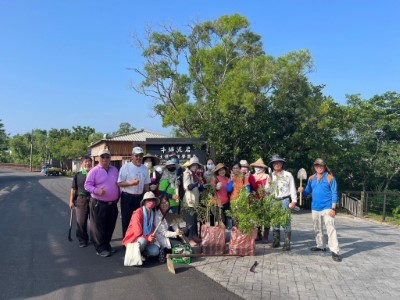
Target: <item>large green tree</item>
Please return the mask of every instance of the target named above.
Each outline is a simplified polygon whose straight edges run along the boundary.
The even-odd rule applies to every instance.
[[[136,91],[154,99],[154,111],[162,118],[164,126],[173,126],[179,135],[205,138],[211,147],[215,149],[219,160],[229,162],[242,158],[252,159],[258,156],[267,157],[277,151],[283,151],[288,140],[296,131],[297,122],[293,122],[294,117],[310,115],[307,108],[313,109],[322,105],[325,100],[320,95],[320,88],[312,86],[305,75],[312,70],[313,63],[310,53],[306,50],[295,51],[278,58],[265,54],[260,36],[250,30],[250,24],[245,17],[237,15],[223,16],[216,20],[195,24],[188,34],[165,26],[161,32],[148,32],[147,43],[139,40],[145,62],[143,68],[133,69],[143,77],[141,84],[135,87]],[[304,108],[303,103],[308,101],[308,105]],[[290,107],[290,112],[283,110]],[[312,103],[317,99],[318,104]]]
[[[348,130],[342,141],[344,148],[341,155],[343,170],[346,170],[348,180],[353,182],[355,188],[361,188],[364,190],[386,190],[390,188],[390,184],[400,171],[400,95],[394,92],[388,92],[382,95],[377,95],[368,100],[363,99],[358,95],[348,95],[348,105],[343,109],[348,118]]]
[[[32,165],[39,165],[43,163],[45,159],[46,155],[46,130],[35,129],[28,133],[22,134],[18,134],[9,139],[9,143],[10,157],[10,161],[14,163],[29,164],[31,157],[31,148],[32,150]]]
[[[75,126],[71,132],[69,129],[51,129],[48,134],[47,141],[48,149],[50,158],[58,160],[62,163],[65,163],[67,160],[74,159],[81,157],[88,153],[88,148],[91,142],[99,138],[99,134],[95,134],[95,129],[88,127]]]
[[[40,165],[55,160],[60,161],[63,165],[68,160],[79,158],[85,155],[89,154],[89,145],[103,138],[103,133],[96,133],[95,129],[88,127],[76,126],[71,129],[52,129],[49,131],[36,129],[22,135],[16,135],[9,139],[9,148],[11,152],[10,161],[16,163],[28,164],[30,160],[31,144],[32,146],[32,163],[35,165]]]

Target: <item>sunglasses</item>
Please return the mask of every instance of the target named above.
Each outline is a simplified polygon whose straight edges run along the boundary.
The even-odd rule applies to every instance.
[[[143,154],[134,154],[136,155],[132,155],[135,157],[143,157]]]
[[[108,155],[101,155],[100,157],[103,159],[109,159],[112,157]]]

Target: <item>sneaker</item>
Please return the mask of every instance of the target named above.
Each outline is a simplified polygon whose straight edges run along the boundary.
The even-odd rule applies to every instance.
[[[164,248],[160,248],[159,251],[159,255],[158,257],[159,263],[165,263],[166,259],[166,257],[165,253]]]
[[[117,250],[110,246],[108,247],[107,248],[107,252],[108,250],[111,254],[115,254],[117,251]]]
[[[80,248],[83,248],[88,246],[88,242],[80,242],[79,245]]]
[[[101,253],[97,252],[97,256],[98,255],[102,257],[107,257],[111,256],[111,253],[108,251],[104,250],[104,251],[99,252]]]
[[[342,260],[342,258],[337,254],[332,252],[332,259],[336,262],[341,262]]]
[[[313,247],[311,248],[310,249],[310,250],[316,252],[316,251],[320,251],[325,252],[326,250],[326,248]]]
[[[141,258],[142,262],[146,261],[146,259],[142,254]]]

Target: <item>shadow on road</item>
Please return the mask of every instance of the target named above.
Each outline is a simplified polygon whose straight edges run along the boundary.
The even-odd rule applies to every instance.
[[[55,297],[67,299],[88,298],[126,298],[134,290],[142,291],[142,296],[150,296],[150,298],[171,298],[177,295],[175,290],[170,288],[179,279],[180,293],[184,299],[192,294],[194,281],[198,283],[199,293],[205,293],[210,283],[220,299],[236,298],[236,296],[191,267],[183,276],[169,274],[166,265],[161,265],[156,262],[147,262],[141,267],[123,267],[124,250],[121,244],[120,218],[118,218],[112,245],[119,251],[111,257],[105,258],[97,256],[93,245],[80,249],[75,234],[75,220],[72,232],[73,242],[68,241],[68,234],[70,210],[68,204],[71,179],[64,177],[44,177],[39,174],[12,173],[0,171],[0,226],[2,234],[0,235],[1,255],[0,286],[2,299],[9,299],[47,296],[51,298]],[[140,298],[140,292],[136,295]]]

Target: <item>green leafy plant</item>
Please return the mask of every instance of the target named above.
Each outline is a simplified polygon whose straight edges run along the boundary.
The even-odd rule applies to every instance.
[[[187,212],[191,214],[197,214],[197,220],[201,223],[205,223],[210,221],[210,212],[211,210],[215,211],[215,209],[221,210],[220,204],[215,197],[216,189],[214,186],[208,185],[200,194],[200,200],[198,204],[194,207],[182,206],[182,212]]]
[[[196,205],[194,209],[197,214],[197,218],[199,222],[204,223],[209,222],[210,220],[210,212],[212,212],[215,216],[217,209],[220,217],[221,215],[222,204],[215,198],[215,195],[217,191],[215,187],[210,185],[200,193],[200,204]]]
[[[285,225],[291,218],[291,214],[289,210],[285,210],[281,207],[281,203],[271,195],[262,196],[262,193],[255,193],[249,194],[244,187],[239,194],[238,198],[235,201],[231,202],[231,210],[226,213],[234,220],[237,225],[240,232],[249,236],[253,234],[254,230],[257,226],[265,226],[269,227],[281,225]]]
[[[393,217],[397,219],[400,219],[400,206],[397,206],[397,207],[393,209],[392,214],[393,212]]]

